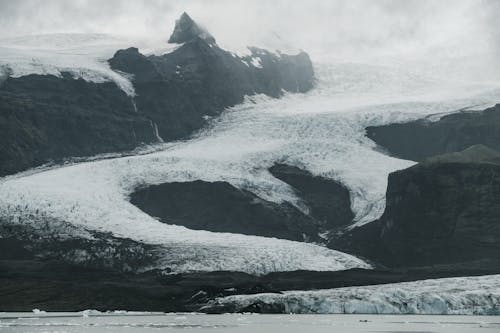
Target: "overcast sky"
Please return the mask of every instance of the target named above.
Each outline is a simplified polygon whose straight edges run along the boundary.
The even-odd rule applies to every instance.
[[[301,48],[317,56],[355,57],[362,55],[385,53],[419,55],[440,52],[455,56],[467,56],[483,52],[490,52],[499,46],[500,19],[500,0],[288,0],[130,0],[126,1],[112,0],[0,0],[0,37],[19,35],[61,32],[90,32],[107,33],[154,39],[167,39],[173,28],[175,19],[184,11],[188,12],[194,19],[206,27],[216,38],[221,46],[238,50],[245,45],[254,45],[275,48]]]

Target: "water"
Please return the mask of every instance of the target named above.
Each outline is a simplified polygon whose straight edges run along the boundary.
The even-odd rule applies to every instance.
[[[339,332],[346,333],[369,332],[382,332],[401,333],[405,332],[422,333],[449,333],[500,332],[500,318],[496,317],[464,316],[419,316],[361,315],[263,315],[237,314],[215,315],[191,314],[135,313],[99,313],[95,314],[81,313],[0,313],[0,332],[33,332],[56,333],[95,332],[152,332],[160,330],[168,332],[235,332],[248,333],[261,332],[288,333],[309,331],[310,332]]]

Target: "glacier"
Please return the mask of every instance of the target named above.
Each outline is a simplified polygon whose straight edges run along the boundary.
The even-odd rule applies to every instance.
[[[130,38],[105,34],[77,33],[53,33],[55,34],[32,35],[0,39],[0,77],[6,75],[13,77],[20,77],[32,74],[61,76],[63,72],[69,73],[74,78],[81,78],[90,82],[100,83],[108,81],[113,82],[130,97],[135,97],[135,92],[130,75],[112,70],[107,62],[117,50],[136,44],[145,54],[163,54],[171,52],[180,46],[178,45],[164,45],[155,40],[134,40]]]
[[[285,313],[308,314],[415,314],[438,315],[500,315],[500,275],[489,275],[491,276],[449,278],[425,280],[413,282],[322,290],[306,291],[287,291],[277,294],[236,295],[217,299],[206,307],[225,306],[237,311],[257,302],[269,305],[279,305],[283,307]]]
[[[138,209],[129,202],[129,195],[138,187],[168,182],[207,181],[225,181],[239,188],[250,191],[263,199],[277,203],[288,202],[307,212],[306,207],[287,184],[273,177],[267,169],[276,162],[297,166],[317,175],[339,181],[349,189],[355,219],[354,227],[370,222],[378,218],[384,210],[387,175],[391,172],[411,166],[414,162],[393,158],[378,150],[375,144],[364,135],[365,127],[405,121],[465,110],[479,110],[492,105],[500,99],[500,84],[493,82],[456,81],[432,76],[399,66],[344,62],[314,63],[317,80],[316,88],[306,94],[285,94],[281,99],[272,99],[261,95],[249,96],[244,103],[229,109],[188,140],[165,143],[160,142],[148,148],[149,153],[111,158],[90,158],[86,161],[53,167],[40,168],[0,179],[0,219],[14,225],[26,225],[36,230],[39,223],[55,232],[65,223],[74,227],[67,229],[69,236],[91,238],[88,231],[94,231],[161,247],[159,259],[152,268],[169,269],[173,272],[228,270],[260,274],[276,271],[304,270],[339,270],[357,267],[370,268],[369,264],[355,257],[317,245],[262,237],[192,230],[179,226],[162,223]],[[2,61],[10,66],[15,75],[56,73],[70,69],[82,78],[114,80],[130,95],[134,93],[127,77],[111,71],[103,61],[102,43],[114,48],[122,41],[104,42],[108,37],[71,36],[48,37],[55,46],[42,48],[46,41],[23,39],[2,43]],[[27,57],[32,54],[43,60],[38,73],[36,62]]]

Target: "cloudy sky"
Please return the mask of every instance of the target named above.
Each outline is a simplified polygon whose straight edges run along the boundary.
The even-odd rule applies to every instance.
[[[111,0],[0,0],[0,37],[33,34],[63,32],[81,32],[106,33],[153,39],[167,39],[173,28],[175,19],[184,11],[188,12],[194,19],[206,27],[217,39],[220,45],[232,49],[240,49],[247,44],[275,48],[298,48],[306,50],[316,57],[356,58],[363,56],[385,54],[404,54],[415,57],[442,54],[454,57],[466,57],[498,50],[500,43],[499,26],[500,0],[307,0],[299,1],[277,0],[132,0],[127,1]]]

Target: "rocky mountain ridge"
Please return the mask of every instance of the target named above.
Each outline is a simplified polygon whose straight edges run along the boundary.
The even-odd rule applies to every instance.
[[[251,56],[239,57],[218,47],[213,37],[199,27],[186,13],[178,21],[170,40],[182,44],[172,52],[159,56],[143,56],[136,47],[119,51],[108,61],[112,69],[132,79],[135,96],[130,96],[112,82],[91,82],[63,72],[61,77],[34,74],[18,77],[7,76],[0,85],[0,176],[11,174],[49,162],[58,161],[67,158],[130,150],[142,145],[185,138],[206,124],[208,119],[219,114],[226,108],[242,102],[245,96],[260,93],[279,98],[285,92],[305,92],[311,89],[314,83],[314,73],[311,61],[306,53],[290,56],[254,48]]]

